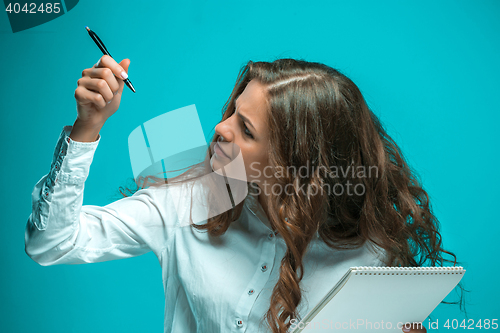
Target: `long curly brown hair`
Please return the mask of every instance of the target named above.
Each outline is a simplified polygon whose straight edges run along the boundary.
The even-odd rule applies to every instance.
[[[265,87],[269,107],[268,116],[270,138],[269,165],[273,168],[287,169],[286,173],[276,173],[274,182],[283,188],[292,186],[293,190],[270,196],[267,203],[270,222],[286,243],[287,249],[281,262],[279,279],[273,290],[269,309],[264,317],[273,333],[287,333],[291,320],[298,317],[297,309],[302,297],[299,285],[304,273],[302,261],[308,246],[316,232],[329,247],[339,249],[359,247],[369,240],[385,251],[387,266],[444,266],[446,262],[456,264],[456,255],[443,249],[438,219],[433,214],[428,195],[407,163],[399,147],[384,129],[378,118],[369,108],[356,84],[340,72],[324,64],[293,59],[278,59],[272,62],[249,62],[240,70],[235,87],[223,108],[222,122],[235,113],[235,100],[253,78]],[[231,223],[239,218],[244,203],[238,203],[233,209],[209,219],[205,225],[190,224],[194,229],[205,230],[214,237],[224,234]],[[141,188],[161,182],[161,178],[149,177],[141,180]],[[376,175],[364,176],[358,172],[369,169],[376,170]],[[307,168],[306,177],[297,173],[298,167]],[[332,170],[356,170],[356,172],[338,172],[332,178]],[[351,186],[351,193],[336,191]],[[215,133],[212,144],[219,138]],[[314,187],[317,191],[303,191]],[[444,258],[445,253],[454,260]],[[205,161],[203,168],[209,167]]]

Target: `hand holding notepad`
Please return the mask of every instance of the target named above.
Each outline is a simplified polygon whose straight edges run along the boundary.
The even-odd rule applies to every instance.
[[[291,320],[291,333],[307,332],[312,333],[322,333],[335,330],[340,330],[358,332],[397,332],[401,332],[402,325],[406,323],[423,322],[428,316],[459,282],[465,273],[464,267],[351,267],[335,286],[324,297],[300,322]]]

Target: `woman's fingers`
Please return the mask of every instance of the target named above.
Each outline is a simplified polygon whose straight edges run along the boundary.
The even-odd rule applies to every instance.
[[[118,65],[115,60],[108,56],[104,56],[91,68],[89,68],[82,71],[82,77],[87,76],[93,78],[102,78],[106,80],[110,88],[115,95],[122,92],[124,87],[124,81],[123,77],[127,77],[128,69],[130,63],[130,59],[123,59]],[[117,75],[117,72],[121,74]]]
[[[111,70],[112,69],[106,68],[87,68],[82,71],[82,77],[89,77],[93,79],[101,79],[105,80],[108,85],[110,90],[114,93],[118,91],[119,88],[120,90],[120,84],[118,80]]]
[[[97,66],[94,68],[107,68],[111,69],[112,73],[117,77],[123,80],[127,79],[128,75],[125,69],[117,63],[114,59],[107,55],[103,55],[95,66]]]
[[[124,59],[118,64],[110,57],[105,55],[101,57],[100,61],[92,68],[88,68],[82,71],[82,76],[78,81],[78,86],[75,92],[75,96],[77,103],[78,118],[94,123],[96,122],[104,124],[105,121],[117,111],[121,101],[121,94],[123,90],[124,84],[122,72],[127,72],[130,64],[130,59]]]
[[[101,94],[91,91],[82,87],[78,87],[75,91],[75,97],[79,104],[83,106],[86,105],[93,104],[98,108],[102,108],[106,107],[107,103],[103,98]]]
[[[81,86],[95,93],[102,95],[102,99],[104,100],[105,104],[111,101],[114,95],[114,93],[111,88],[107,80],[99,78],[95,78],[84,76],[77,81],[78,86]],[[115,90],[116,91],[118,90],[119,86],[117,82],[115,82],[112,86],[118,86]],[[115,81],[117,80],[112,79]]]

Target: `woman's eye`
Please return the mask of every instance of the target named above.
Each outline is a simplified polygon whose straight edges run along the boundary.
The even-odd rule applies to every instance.
[[[246,135],[251,138],[253,138],[253,136],[249,130],[248,130],[247,126],[243,123],[244,131],[245,135]]]

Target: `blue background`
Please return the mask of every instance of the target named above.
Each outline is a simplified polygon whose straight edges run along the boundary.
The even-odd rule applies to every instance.
[[[12,33],[6,13],[0,13],[0,128],[2,159],[0,166],[2,180],[0,238],[1,298],[0,332],[163,332],[164,298],[160,267],[153,253],[131,259],[84,265],[41,267],[24,253],[24,230],[31,208],[31,192],[36,182],[48,171],[57,138],[64,125],[72,125],[76,116],[74,93],[82,70],[92,66],[102,55],[85,30],[86,24],[101,37],[116,60],[131,59],[129,75],[138,92],[125,91],[120,108],[101,131],[102,139],[95,156],[86,185],[84,204],[104,205],[119,198],[117,190],[132,174],[127,145],[128,134],[143,122],[168,111],[195,103],[207,138],[211,137],[241,66],[249,60],[271,61],[279,57],[292,57],[325,63],[342,71],[359,86],[369,105],[380,118],[422,180],[442,227],[445,248],[455,252],[467,271],[463,281],[471,293],[467,295],[467,307],[471,320],[500,318],[498,277],[499,221],[496,211],[498,196],[499,91],[500,1],[263,1],[218,3],[206,1],[142,1],[83,1],[59,18],[28,30]],[[442,329],[445,319],[465,319],[457,306],[440,304],[432,314]]]

